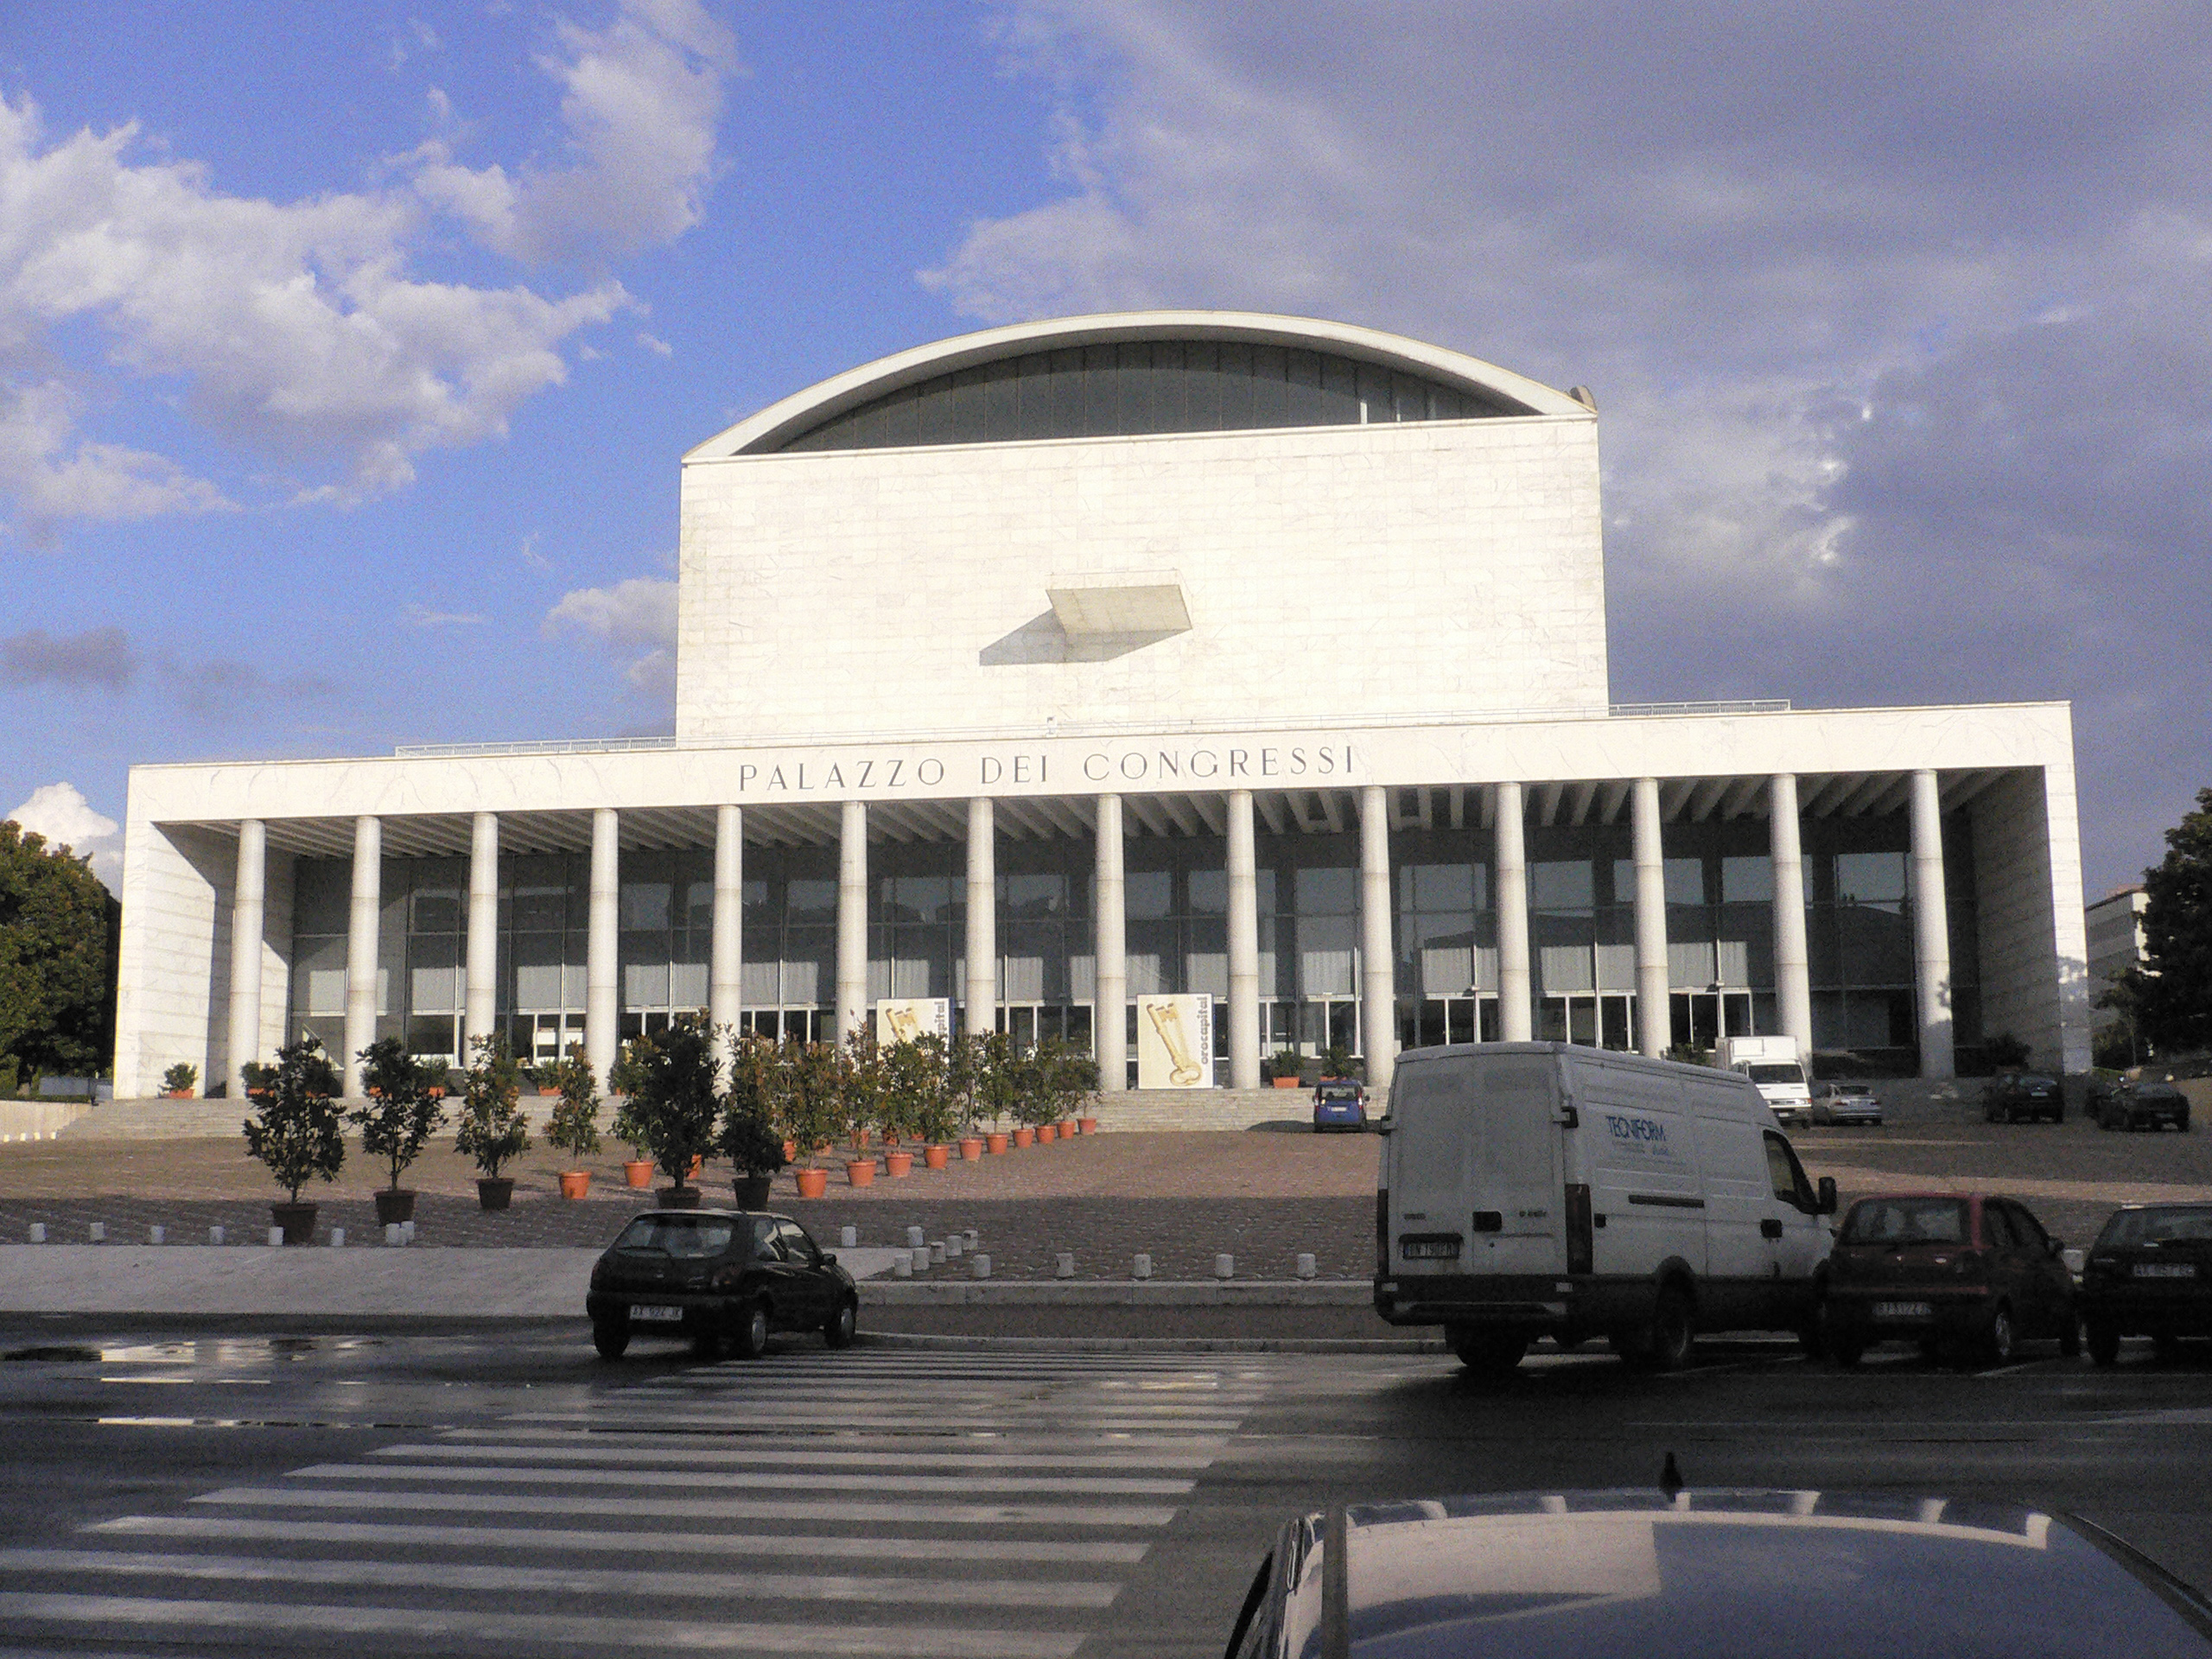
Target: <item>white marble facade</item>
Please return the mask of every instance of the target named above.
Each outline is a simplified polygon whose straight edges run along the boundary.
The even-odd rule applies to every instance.
[[[1407,896],[1390,897],[1408,847],[1457,847],[1497,885],[1484,945],[1464,955],[1502,1037],[1541,1033],[1548,994],[1545,899],[1523,867],[1572,825],[1618,850],[1622,943],[1597,950],[1642,1007],[1731,981],[1726,958],[1669,945],[1675,852],[1709,823],[1772,855],[1770,1021],[1813,1043],[1824,969],[1817,928],[1808,969],[1798,852],[1845,823],[1884,824],[1915,893],[1884,901],[1917,918],[1907,984],[1923,1068],[1948,1072],[1955,953],[1964,938],[1981,1030],[2016,1032],[2051,1064],[2087,1065],[2085,960],[2069,710],[2052,704],[1906,709],[1607,708],[1595,416],[1586,403],[1439,348],[1311,321],[1178,314],[1023,326],[910,353],[814,387],[693,450],[683,467],[677,732],[665,745],[549,745],[375,758],[134,768],[126,838],[117,1090],[142,1094],[178,1058],[221,1079],[295,1027],[293,883],[302,859],[349,859],[355,882],[342,984],[348,1047],[378,1027],[379,873],[386,858],[465,859],[466,1026],[502,1018],[509,995],[494,943],[501,860],[558,849],[589,861],[582,1016],[594,1060],[610,1060],[626,1004],[614,943],[622,861],[644,849],[713,849],[710,1007],[722,1020],[749,1007],[739,895],[754,849],[810,845],[838,851],[836,969],[819,1000],[840,1025],[862,1018],[870,993],[868,878],[903,843],[938,843],[988,893],[995,850],[1059,837],[1095,872],[1082,988],[1101,1007],[1122,1001],[1122,855],[1152,835],[1224,849],[1227,1081],[1258,1084],[1274,925],[1252,908],[1251,842],[1322,848],[1363,878],[1350,950],[1370,1074],[1383,1079],[1423,988],[1394,982],[1396,964],[1421,960]],[[1270,341],[1394,366],[1503,406],[1480,417],[784,452],[783,437],[890,389],[1020,350],[1180,337]],[[954,1000],[984,1021],[1009,982],[988,970],[1004,917],[971,906]],[[1667,1020],[1637,1015],[1630,1041],[1651,1052],[1668,1046]],[[1110,1087],[1120,1081],[1120,1022],[1096,1022]],[[1967,906],[1947,938],[1934,894],[1948,887]],[[1946,878],[1943,847],[1964,836],[1973,853]]]

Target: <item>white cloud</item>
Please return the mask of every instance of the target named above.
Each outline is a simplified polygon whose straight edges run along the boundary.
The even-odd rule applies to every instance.
[[[672,701],[674,694],[677,583],[666,579],[630,578],[611,588],[582,588],[567,593],[548,613],[543,630],[550,639],[571,627],[595,639],[616,654],[627,658],[625,677],[643,693],[663,701]]]
[[[484,626],[489,620],[483,613],[467,613],[433,611],[417,603],[410,603],[406,609],[407,619],[410,625],[418,628],[429,629]]]
[[[557,51],[539,55],[537,67],[564,86],[561,111],[571,152],[566,165],[469,168],[455,161],[448,145],[435,140],[420,152],[415,186],[427,201],[466,223],[483,245],[531,264],[600,253],[626,254],[673,239],[698,221],[713,163],[723,77],[737,67],[734,37],[694,0],[626,0],[614,22],[595,31],[564,20],[556,25]]]
[[[639,331],[636,336],[638,343],[656,354],[664,358],[672,357],[673,348],[670,344],[649,333]]]
[[[95,810],[75,785],[65,781],[37,787],[25,802],[5,815],[26,831],[44,836],[49,846],[67,846],[88,860],[95,874],[113,891],[120,885],[122,843],[118,823]]]

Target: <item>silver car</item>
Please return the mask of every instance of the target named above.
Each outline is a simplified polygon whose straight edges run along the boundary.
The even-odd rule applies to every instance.
[[[1813,1124],[1829,1126],[1880,1126],[1884,1121],[1882,1103],[1870,1084],[1859,1082],[1824,1082],[1815,1084],[1811,1096],[1811,1113]]]

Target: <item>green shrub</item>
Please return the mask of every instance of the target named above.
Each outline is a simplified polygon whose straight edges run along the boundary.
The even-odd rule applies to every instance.
[[[250,1093],[260,1102],[254,1115],[242,1123],[249,1155],[265,1165],[295,1205],[309,1179],[334,1181],[342,1166],[345,1150],[337,1099],[341,1081],[313,1034],[279,1049],[274,1066],[251,1063],[245,1068]]]

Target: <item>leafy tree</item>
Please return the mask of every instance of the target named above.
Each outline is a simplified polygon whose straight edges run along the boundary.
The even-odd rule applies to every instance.
[[[857,1158],[868,1131],[885,1128],[888,1077],[883,1058],[866,1029],[854,1029],[836,1049],[835,1110],[836,1124],[846,1133]]]
[[[957,1130],[958,1122],[949,1086],[947,1045],[941,1034],[932,1032],[891,1046],[882,1056],[886,1085],[886,1123],[901,1135],[912,1135],[928,1143],[948,1141]]]
[[[771,1175],[785,1165],[783,1095],[787,1087],[782,1052],[777,1044],[757,1033],[747,1033],[738,1039],[734,1056],[716,1149],[747,1176]]]
[[[0,1059],[12,1061],[16,1072],[54,1071],[93,1074],[106,1071],[111,1062],[119,906],[88,866],[67,846],[49,849],[44,837],[10,820],[0,823]]]
[[[2166,834],[2168,851],[2159,865],[2145,871],[2146,906],[2144,919],[2146,960],[2142,969],[2123,977],[2134,989],[2143,1037],[2164,1052],[2212,1048],[2212,787],[2198,791],[2197,807]]]
[[[554,1147],[578,1160],[598,1152],[601,1142],[596,1120],[602,1103],[593,1071],[581,1044],[571,1043],[566,1056],[540,1069],[546,1083],[559,1090],[559,1102],[551,1113],[547,1138]]]
[[[364,1154],[386,1160],[390,1172],[390,1190],[397,1192],[404,1170],[417,1158],[430,1135],[444,1123],[445,1110],[435,1091],[442,1092],[448,1074],[447,1062],[416,1059],[397,1036],[376,1040],[360,1052],[367,1103],[348,1113],[348,1119],[361,1131]]]
[[[302,1189],[311,1178],[333,1182],[343,1164],[344,1149],[339,1107],[340,1077],[314,1035],[278,1049],[274,1065],[256,1065],[253,1084],[260,1107],[243,1125],[249,1155],[264,1164],[296,1205]]]
[[[973,1033],[966,1039],[970,1045],[974,1097],[978,1114],[989,1119],[994,1132],[998,1132],[1005,1117],[1017,1110],[1022,1090],[1022,1057],[1007,1033],[995,1031]]]
[[[634,1039],[629,1046],[628,1095],[614,1124],[617,1135],[645,1152],[681,1190],[687,1185],[693,1160],[715,1152],[721,1112],[721,1052],[728,1039],[698,1014],[677,1014],[666,1029]]]
[[[522,1068],[513,1056],[504,1032],[474,1038],[471,1040],[472,1062],[461,1073],[461,1103],[456,1150],[471,1158],[486,1179],[498,1179],[503,1165],[530,1147],[529,1132],[519,1106]]]

